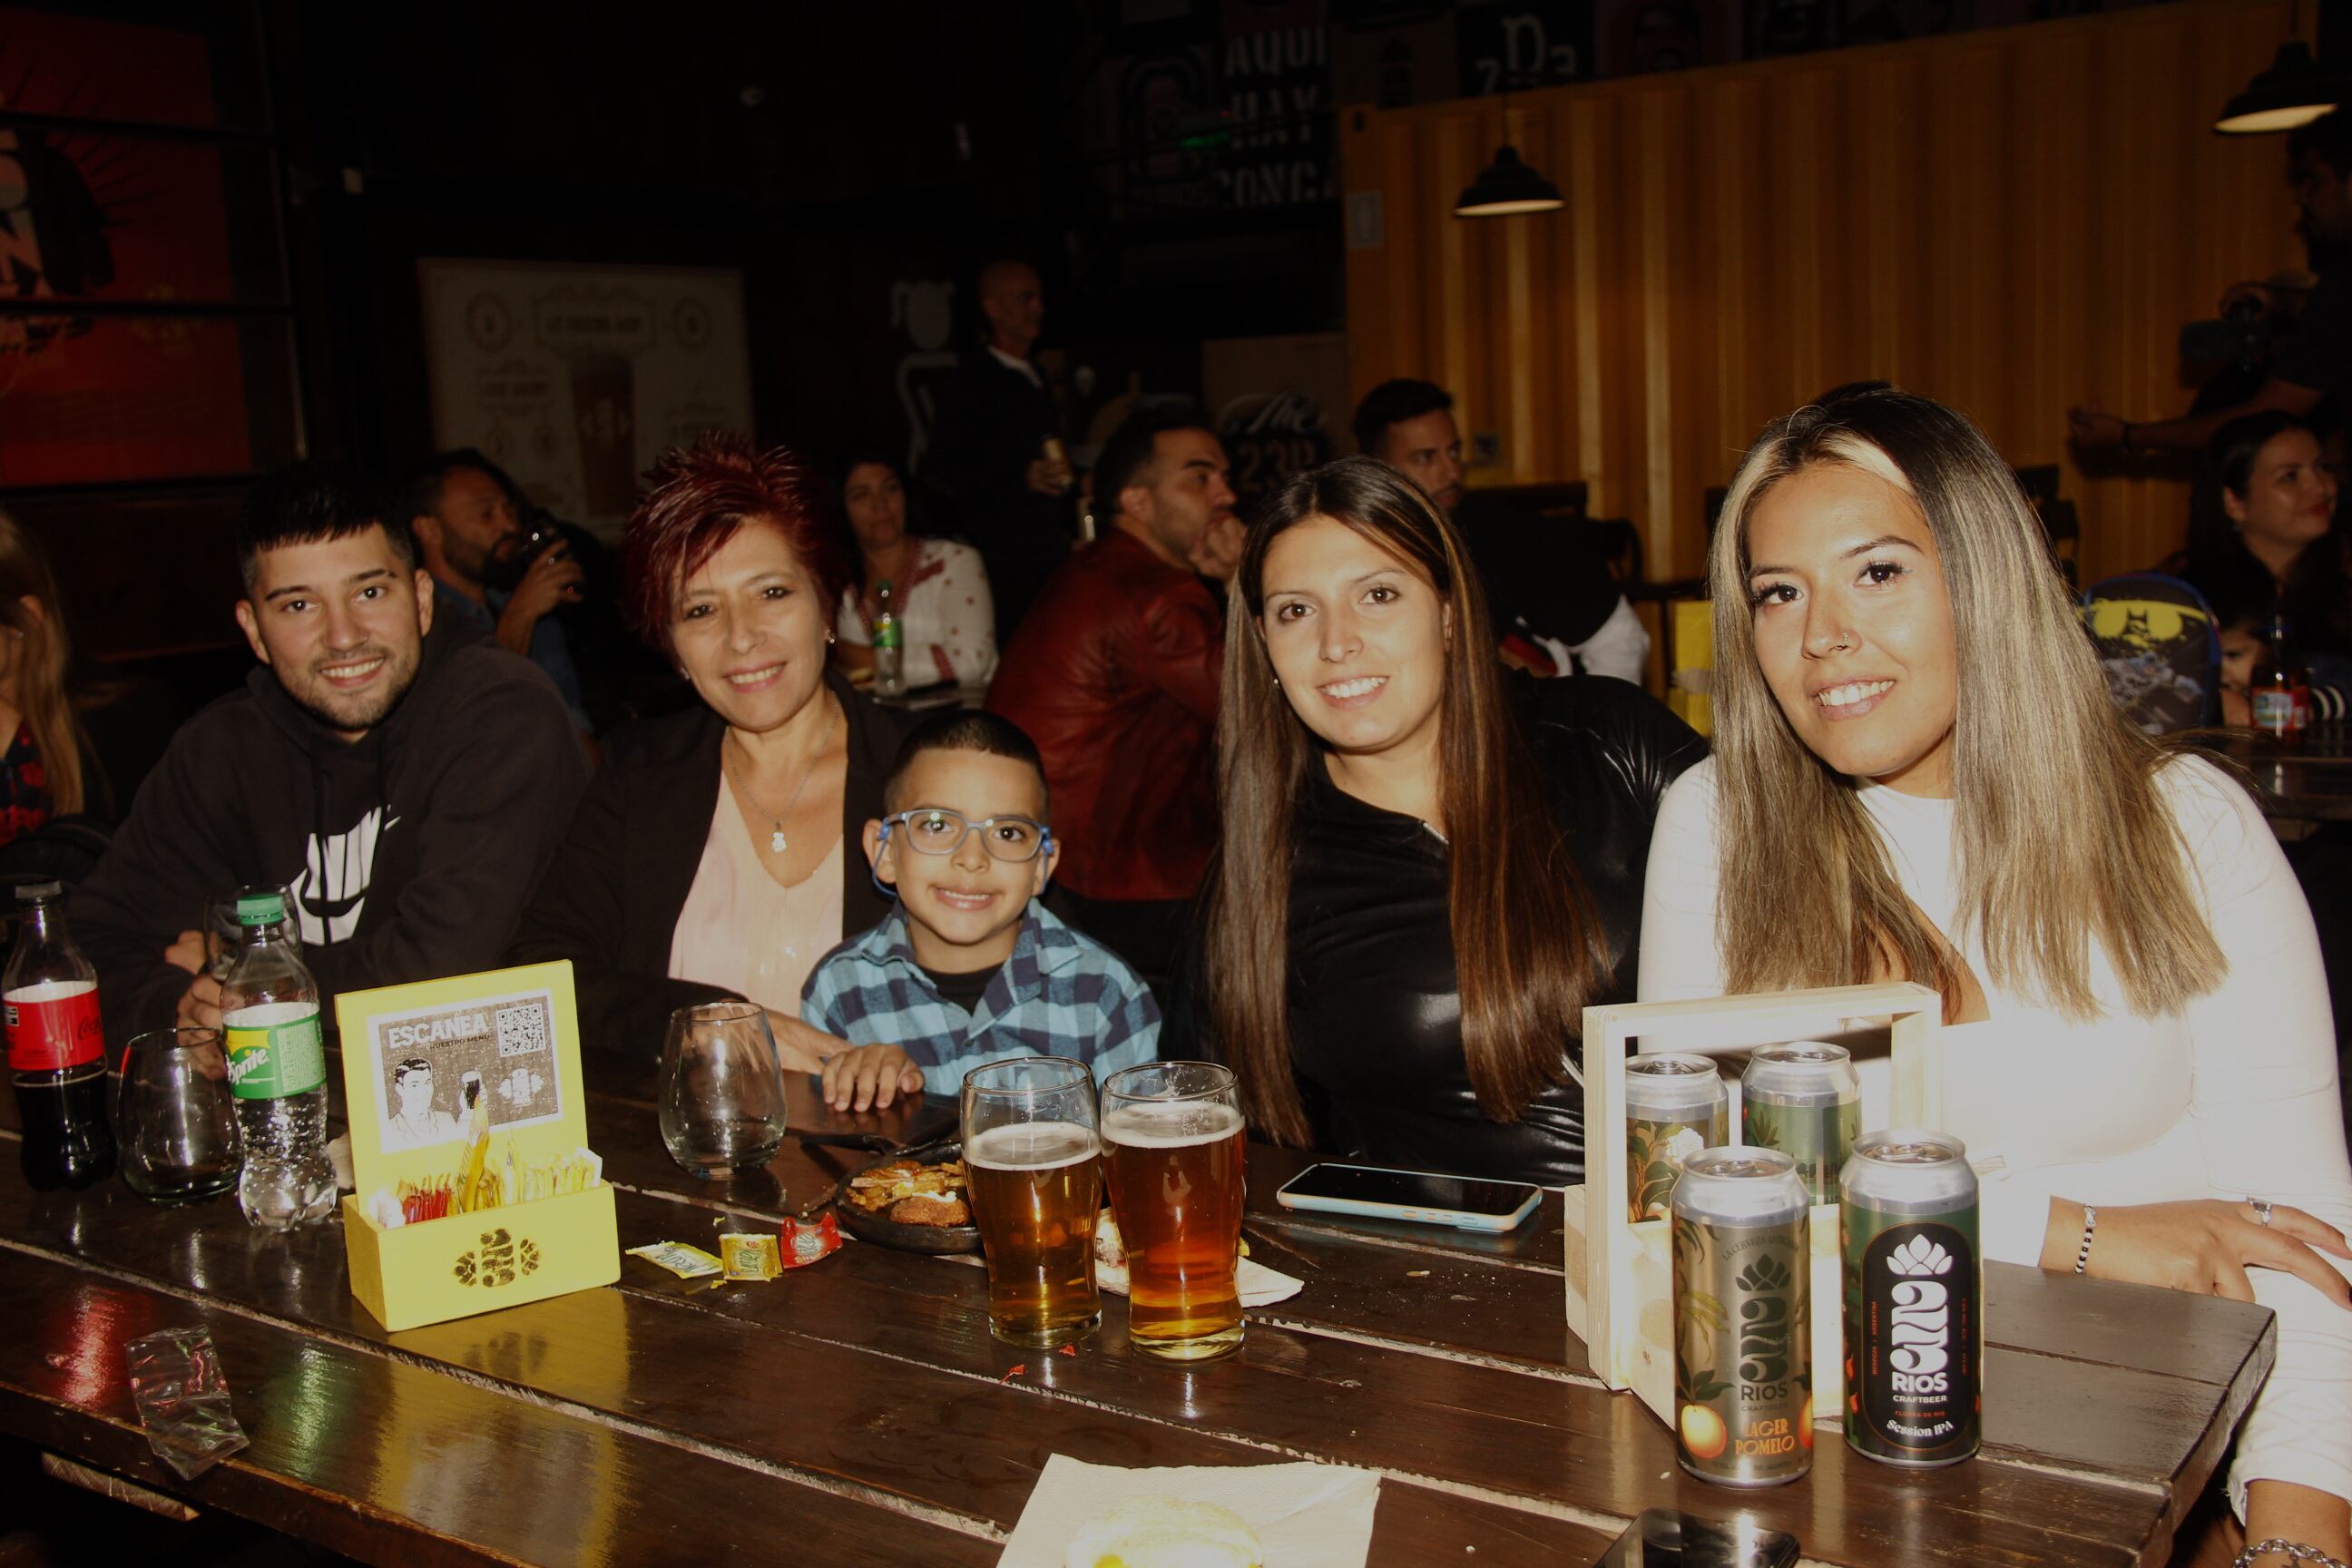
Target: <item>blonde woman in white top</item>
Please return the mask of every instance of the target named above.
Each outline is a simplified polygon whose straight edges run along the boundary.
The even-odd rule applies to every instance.
[[[998,664],[992,598],[981,555],[968,545],[909,531],[905,486],[896,465],[882,458],[862,456],[852,460],[843,476],[842,503],[858,554],[858,577],[841,595],[836,618],[839,661],[845,669],[871,668],[872,624],[879,613],[878,589],[886,583],[892,587],[894,617],[900,627],[904,677],[910,687],[945,679],[967,686],[986,686]]]
[[[2261,816],[2241,789],[2210,763],[2164,752],[2117,718],[2036,521],[2000,458],[1966,419],[1925,399],[1877,391],[1798,411],[1765,432],[1729,490],[1711,563],[1717,659],[1715,754],[1667,792],[1649,861],[1639,990],[1650,1001],[1909,977],[1937,986],[1946,1000],[1946,1121],[1982,1171],[1985,1255],[2061,1270],[2261,1301],[2280,1315],[2277,1368],[2240,1432],[2230,1490],[2252,1541],[2281,1537],[2346,1557],[2352,1542],[2352,1317],[2344,1234],[2352,1208],[2326,990],[2308,909]],[[1884,1078],[1865,1073],[1865,1121],[1885,1112]]]

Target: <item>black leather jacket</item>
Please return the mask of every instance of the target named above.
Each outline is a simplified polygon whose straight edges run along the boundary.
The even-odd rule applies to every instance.
[[[1367,805],[1336,788],[1317,769],[1299,813],[1290,906],[1292,1058],[1323,1149],[1364,1161],[1559,1185],[1582,1180],[1582,1089],[1571,1081],[1547,1089],[1511,1123],[1491,1122],[1481,1112],[1463,1058],[1454,947],[1447,916],[1447,847],[1417,820]],[[1645,691],[1613,679],[1580,676],[1524,684],[1522,709],[1533,749],[1609,947],[1612,975],[1595,1002],[1626,1000],[1633,994],[1646,859],[1658,800],[1669,783],[1706,753],[1705,742]]]

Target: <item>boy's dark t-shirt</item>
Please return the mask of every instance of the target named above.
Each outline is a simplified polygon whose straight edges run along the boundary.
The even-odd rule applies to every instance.
[[[923,972],[938,991],[942,999],[958,1006],[967,1013],[976,1015],[980,1002],[989,984],[1003,966],[999,965],[969,972],[946,972],[921,965]]]

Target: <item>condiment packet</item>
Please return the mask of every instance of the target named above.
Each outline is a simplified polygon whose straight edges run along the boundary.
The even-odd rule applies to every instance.
[[[730,1281],[769,1281],[782,1272],[779,1237],[764,1233],[724,1233],[719,1237],[726,1279]]]
[[[694,1279],[722,1274],[725,1266],[720,1258],[694,1247],[673,1241],[660,1241],[627,1249],[628,1254],[645,1258],[683,1279]]]
[[[814,1220],[785,1219],[781,1223],[779,1237],[782,1252],[782,1268],[798,1268],[818,1261],[838,1250],[843,1243],[835,1214],[828,1210]]]

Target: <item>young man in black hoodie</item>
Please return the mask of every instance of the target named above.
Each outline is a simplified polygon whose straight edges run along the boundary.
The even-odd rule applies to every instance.
[[[195,930],[208,901],[248,884],[290,886],[306,962],[326,994],[493,968],[585,787],[585,762],[552,683],[530,662],[456,626],[435,630],[431,578],[418,568],[407,526],[356,472],[305,463],[263,479],[247,501],[236,538],[246,592],[235,614],[259,661],[242,690],[215,701],[184,726],[142,787],[105,858],[72,896],[73,929],[98,971],[110,1043],[171,1024],[218,1025],[220,994]]]

